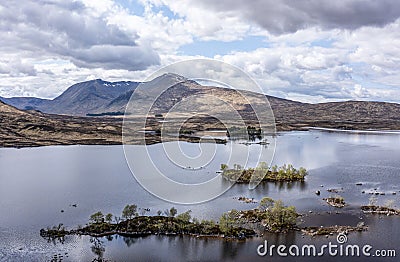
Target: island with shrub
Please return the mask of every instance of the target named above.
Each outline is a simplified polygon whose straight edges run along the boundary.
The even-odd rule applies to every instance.
[[[330,234],[339,233],[345,230],[347,232],[367,230],[364,225],[357,225],[356,227],[346,226],[326,227],[324,230],[320,229],[316,232],[315,227],[300,227],[297,225],[298,219],[302,215],[296,212],[295,206],[287,206],[280,200],[274,200],[268,197],[261,198],[258,208],[247,210],[231,210],[222,214],[219,221],[209,220],[200,220],[191,216],[191,210],[177,214],[177,209],[173,207],[164,211],[159,210],[156,215],[144,215],[151,210],[139,208],[135,205],[126,205],[122,212],[122,216],[115,216],[110,213],[105,215],[100,211],[95,213],[90,216],[89,221],[85,226],[79,226],[75,229],[66,229],[62,224],[44,229],[40,229],[40,235],[50,241],[58,240],[63,243],[66,236],[71,235],[85,235],[93,237],[106,237],[114,235],[118,235],[126,237],[141,237],[151,235],[164,235],[168,236],[181,235],[185,235],[197,237],[212,237],[236,240],[244,239],[255,236],[262,235],[266,232],[281,233],[286,233],[290,231],[302,231],[308,234]]]
[[[305,177],[308,173],[306,169],[302,167],[298,169],[295,168],[290,164],[279,167],[276,165],[270,167],[264,162],[260,162],[257,167],[253,168],[243,169],[240,165],[236,164],[231,168],[225,164],[221,164],[221,173],[222,177],[230,181],[240,183],[250,183],[251,181],[272,182],[283,182],[304,181]]]

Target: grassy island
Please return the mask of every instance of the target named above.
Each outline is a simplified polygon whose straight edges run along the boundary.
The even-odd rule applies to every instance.
[[[49,228],[40,230],[40,235],[49,240],[59,239],[63,240],[66,235],[88,235],[94,237],[99,237],[108,236],[116,234],[128,237],[136,237],[150,235],[187,235],[209,237],[220,237],[238,239],[247,238],[256,235],[256,231],[283,232],[290,230],[296,229],[296,220],[299,215],[293,207],[284,206],[281,200],[276,201],[265,196],[260,202],[258,209],[240,211],[236,210],[232,210],[222,214],[218,222],[211,220],[199,220],[190,216],[191,210],[177,215],[177,210],[173,207],[169,210],[159,211],[153,216],[145,216],[144,214],[149,209],[142,209],[142,215],[138,214],[136,205],[127,205],[122,212],[122,217],[117,217],[110,214],[105,215],[101,212],[97,212],[91,215],[88,223],[83,227],[80,226],[76,229],[68,230],[64,228],[62,224]]]
[[[253,228],[257,228],[262,231],[273,232],[286,232],[290,230],[297,230],[296,222],[297,218],[301,215],[296,212],[295,206],[285,206],[281,200],[274,200],[268,197],[263,197],[260,201],[258,208],[254,209],[238,211],[236,210],[232,210],[224,214],[220,219],[224,218],[223,221],[229,220],[237,226],[244,226]],[[220,224],[221,226],[221,219]]]
[[[101,212],[97,212],[91,215],[89,220],[90,222],[83,227],[78,227],[77,229],[67,230],[62,225],[40,230],[40,235],[48,240],[63,238],[67,235],[88,235],[94,237],[110,236],[116,234],[127,237],[136,237],[150,235],[185,235],[234,238],[245,238],[256,235],[254,230],[235,225],[229,225],[229,227],[224,227],[226,224],[214,222],[213,220],[199,220],[191,217],[190,210],[177,215],[177,211],[173,206],[170,210],[158,211],[156,216],[147,216],[138,214],[136,205],[127,205],[122,212],[122,217],[117,217],[110,214],[105,215]]]
[[[304,181],[306,175],[308,174],[306,169],[302,167],[298,169],[294,168],[291,164],[279,167],[275,165],[270,168],[268,166],[265,162],[260,162],[256,168],[243,169],[240,165],[235,164],[233,168],[229,168],[226,164],[221,164],[221,175],[226,179],[230,181],[235,181],[239,183],[249,183],[253,178],[253,181],[271,182],[288,181],[286,182],[299,181]]]
[[[66,235],[87,235],[95,238],[116,235],[127,237],[140,237],[150,235],[186,235],[200,237],[215,237],[233,239],[245,239],[266,232],[285,233],[291,231],[301,231],[311,235],[325,235],[343,232],[362,231],[368,229],[364,224],[360,224],[355,227],[347,226],[317,227],[298,227],[297,220],[302,214],[297,213],[295,207],[291,206],[285,206],[281,200],[274,200],[268,197],[260,199],[258,208],[247,210],[231,210],[222,214],[219,221],[207,220],[200,221],[196,218],[192,218],[190,210],[177,215],[177,210],[173,207],[164,211],[158,211],[157,215],[149,216],[143,214],[151,210],[148,209],[140,209],[140,216],[136,205],[127,205],[122,212],[122,217],[113,216],[111,213],[105,215],[101,212],[97,212],[91,215],[88,223],[75,229],[67,230],[62,224],[49,228],[40,230],[40,235],[50,241],[58,240],[63,243]]]
[[[324,235],[332,235],[336,233],[360,232],[368,230],[368,228],[362,221],[355,226],[337,226],[339,225],[324,227],[309,227],[301,229],[302,232],[306,234],[311,236]]]
[[[335,197],[330,197],[325,199],[327,203],[331,206],[335,207],[340,208],[344,207],[346,204],[343,197],[339,196],[333,196]]]

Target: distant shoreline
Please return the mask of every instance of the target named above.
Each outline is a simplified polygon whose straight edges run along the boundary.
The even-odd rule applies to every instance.
[[[308,130],[306,131],[314,131],[314,130],[318,131],[335,132],[346,133],[365,134],[377,134],[375,135],[383,134],[400,135],[400,130],[374,130],[352,130],[338,129],[332,128],[314,127],[308,127]]]
[[[61,137],[52,138],[51,135],[45,138],[36,139],[35,137],[28,139],[27,137],[23,137],[23,141],[20,141],[18,137],[14,137],[14,139],[0,143],[0,148],[14,148],[18,149],[23,148],[31,148],[47,146],[60,146],[83,145],[96,145],[100,146],[123,145],[122,140],[122,135],[114,135],[106,134],[109,136],[105,139],[102,139],[100,134],[93,139],[87,139],[83,138],[81,139],[77,136],[70,140],[66,137],[67,141],[59,138]],[[276,135],[298,131],[309,132],[313,131],[335,133],[357,134],[368,135],[400,135],[400,130],[348,130],[331,128],[315,127],[303,127],[303,128],[284,130],[277,130]],[[158,144],[159,143],[177,141],[177,138],[171,138],[171,137],[162,140],[159,135],[146,135],[146,145]],[[200,137],[182,135],[178,140],[193,143],[206,142],[204,139],[200,141]],[[223,144],[230,140],[227,140],[215,138],[217,144]],[[139,142],[143,140],[143,138],[141,138],[131,144],[134,145],[142,145],[144,144]]]

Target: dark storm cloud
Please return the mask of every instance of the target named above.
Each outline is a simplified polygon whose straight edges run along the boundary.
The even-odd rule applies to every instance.
[[[94,46],[90,48],[86,49],[73,50],[71,55],[72,59],[72,62],[81,67],[92,68],[101,67],[105,69],[125,68],[129,69],[129,66],[134,67],[141,68],[145,68],[149,65],[149,61],[152,64],[158,63],[157,57],[149,57],[150,50],[145,50],[141,47],[137,46],[112,46],[102,45],[100,46]]]
[[[355,29],[364,26],[381,26],[394,21],[400,16],[400,1],[396,0],[296,0],[284,0],[280,1],[272,0],[255,0],[251,1],[245,0],[221,0],[217,1],[211,0],[199,0],[204,7],[213,9],[217,11],[233,11],[255,22],[270,32],[275,34],[290,33],[307,27],[316,26],[326,29],[340,28],[341,29]]]
[[[90,68],[97,67],[113,69],[142,70],[151,65],[159,63],[159,57],[150,47],[137,44],[138,35],[126,32],[114,25],[108,24],[105,18],[98,14],[94,14],[80,2],[44,1],[11,1],[0,3],[0,15],[1,19],[0,26],[0,32],[2,36],[0,49],[4,51],[30,51],[37,55],[55,55],[73,61],[76,65]]]

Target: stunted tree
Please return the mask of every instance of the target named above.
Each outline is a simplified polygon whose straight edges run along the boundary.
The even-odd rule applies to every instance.
[[[283,228],[288,228],[293,226],[296,224],[296,220],[298,215],[295,209],[295,207],[291,206],[288,207],[284,206],[282,201],[280,200],[276,200],[278,201],[274,201],[274,205],[267,210],[266,213],[267,215],[265,221],[264,219],[264,223],[269,229],[274,230],[279,230]]]
[[[273,205],[274,201],[272,198],[268,197],[263,197],[260,202],[259,207],[259,208],[261,211],[265,211]]]
[[[110,213],[108,213],[105,217],[105,221],[109,223],[110,224],[111,224],[113,219],[113,215]]]
[[[138,215],[137,210],[137,206],[134,204],[130,205],[126,205],[122,212],[122,218],[127,220],[128,222],[126,224],[126,231],[128,232],[131,222],[130,220],[136,216]]]
[[[212,220],[202,220],[200,223],[200,227],[202,228],[202,232],[206,234],[210,234],[215,231],[216,223]]]
[[[180,227],[181,232],[184,231],[187,226],[187,225],[190,221],[191,217],[190,212],[191,214],[191,210],[189,210],[176,216],[176,219],[181,222],[179,224],[178,222],[179,229]]]
[[[169,212],[171,217],[175,217],[175,216],[177,213],[177,209],[175,207],[171,207],[170,212]]]
[[[95,223],[93,224],[99,223],[103,223],[104,221],[104,216],[102,212],[100,211],[98,212],[97,212],[91,215],[89,221],[90,219],[90,223]]]
[[[226,164],[221,164],[220,169],[222,171],[224,171],[228,169],[228,165]]]
[[[285,177],[286,173],[284,169],[282,168],[281,167],[278,171],[277,175],[278,179],[281,179]]]
[[[185,222],[189,222],[191,218],[191,217],[190,213],[193,211],[189,210],[185,212],[180,214],[176,217],[177,219],[182,221]]]
[[[256,169],[258,169],[262,171],[267,171],[268,169],[268,164],[266,162],[262,161],[260,162],[259,162]]]
[[[126,205],[122,212],[122,218],[127,219],[131,219],[135,217],[136,215],[137,217],[137,206],[134,204],[130,205]]]
[[[232,210],[227,212],[221,215],[223,216],[220,217],[219,224],[220,230],[225,234],[229,235],[233,235],[233,229],[236,224],[237,220],[238,213],[240,213],[236,210],[234,209]]]
[[[304,167],[300,167],[298,171],[299,175],[303,177],[305,177],[306,176],[308,172],[307,171]]]

